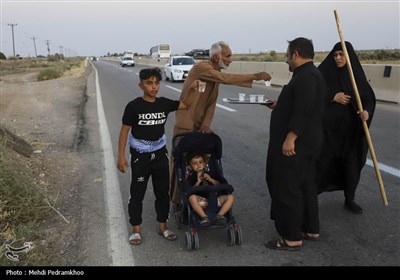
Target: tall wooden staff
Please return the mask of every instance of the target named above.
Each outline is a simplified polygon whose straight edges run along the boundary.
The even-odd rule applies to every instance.
[[[350,76],[359,112],[364,112],[363,108],[359,94],[357,86],[352,69],[351,63],[344,40],[338,15],[336,10],[334,10],[334,13],[336,21],[338,31],[340,38],[343,51],[347,61],[347,66]],[[362,121],[362,123],[366,138],[371,155],[374,165],[375,172],[376,174],[382,197],[384,205],[387,207],[388,203],[384,187],[379,168],[371,138],[368,127],[366,121]]]

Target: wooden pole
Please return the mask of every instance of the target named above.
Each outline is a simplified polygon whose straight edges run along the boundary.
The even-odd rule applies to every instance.
[[[359,111],[360,113],[364,111],[354,76],[352,69],[351,62],[347,50],[345,43],[344,37],[342,33],[341,27],[338,14],[336,10],[334,10],[334,13],[336,21],[338,31],[341,42],[342,48],[347,61],[347,66],[350,76]],[[384,205],[387,207],[388,203],[383,183],[375,153],[368,127],[366,121],[362,121],[362,123],[365,134],[369,149],[373,162],[375,171],[380,189],[380,190]]]

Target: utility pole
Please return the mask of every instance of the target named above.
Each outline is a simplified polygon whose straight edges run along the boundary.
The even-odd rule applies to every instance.
[[[11,26],[12,30],[12,34],[13,46],[13,54],[15,60],[16,58],[15,52],[15,48],[14,33],[14,26],[18,25],[16,23],[14,24],[10,23],[7,25]]]
[[[50,59],[50,50],[49,43],[50,45],[50,40],[46,40],[45,42],[46,42],[48,52],[48,56]]]
[[[37,38],[33,36],[32,38],[29,38],[33,40],[35,53],[35,57],[37,58],[37,49],[36,48],[35,39],[37,39]]]
[[[59,46],[60,50],[60,60],[63,60],[63,46]]]

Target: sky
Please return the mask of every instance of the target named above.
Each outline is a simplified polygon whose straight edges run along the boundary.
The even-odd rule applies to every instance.
[[[226,0],[216,1],[171,1],[165,0],[149,1],[66,1],[0,0],[1,16],[1,51],[8,57],[13,55],[12,24],[18,24],[13,27],[14,31],[15,53],[21,56],[35,56],[34,42],[36,45],[37,55],[48,55],[46,40],[49,41],[50,54],[59,53],[86,56],[101,56],[131,50],[140,54],[148,54],[151,47],[163,43],[170,44],[173,54],[181,54],[192,49],[208,48],[215,42],[222,40],[229,43],[233,53],[256,53],[274,50],[278,52],[286,52],[287,41],[299,37],[313,39],[315,51],[328,51],[340,40],[333,10],[337,11],[344,39],[351,42],[356,50],[385,49],[400,49],[399,34],[400,0],[392,1],[263,1]]]

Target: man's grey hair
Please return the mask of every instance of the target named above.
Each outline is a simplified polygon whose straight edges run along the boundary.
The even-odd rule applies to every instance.
[[[215,53],[216,55],[222,51],[222,47],[228,47],[229,49],[229,44],[227,42],[223,41],[219,41],[219,42],[214,43],[211,47],[209,51],[209,55],[211,59]]]

